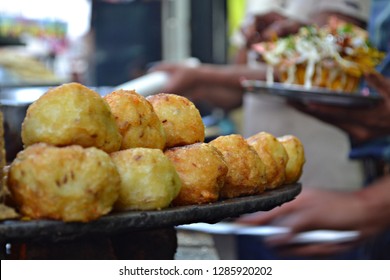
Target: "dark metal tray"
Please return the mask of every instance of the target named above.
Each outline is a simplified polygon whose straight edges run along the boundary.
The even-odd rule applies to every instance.
[[[306,102],[307,101],[332,105],[362,107],[367,107],[375,105],[382,100],[381,96],[370,94],[366,95],[360,92],[349,93],[345,92],[328,90],[327,89],[318,87],[309,89],[299,85],[289,85],[276,82],[269,86],[267,82],[258,80],[243,80],[242,85],[246,90],[248,92],[272,95],[292,100]]]
[[[114,234],[140,230],[161,228],[199,222],[215,223],[228,218],[233,218],[243,214],[258,211],[267,211],[286,202],[294,199],[301,191],[301,183],[285,185],[273,190],[269,190],[259,195],[228,199],[209,204],[174,207],[157,211],[132,211],[110,214],[99,219],[88,223],[67,223],[59,221],[43,220],[33,220],[29,221],[15,220],[8,220],[0,223],[0,242],[7,242],[15,240],[29,241],[34,240],[58,241],[65,240],[71,240],[80,237],[93,234],[113,235]]]

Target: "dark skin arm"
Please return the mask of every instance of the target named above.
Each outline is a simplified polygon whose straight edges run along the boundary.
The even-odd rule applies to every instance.
[[[170,73],[171,77],[168,83],[163,90],[163,92],[179,94],[185,96],[195,102],[200,101],[209,103],[210,105],[225,109],[227,111],[237,108],[242,105],[242,98],[244,91],[240,83],[244,79],[257,79],[264,80],[265,68],[261,69],[252,69],[242,65],[223,65],[223,66],[207,64],[203,64],[197,67],[189,67],[184,65],[163,63],[153,68],[152,71],[165,71]]]
[[[296,33],[299,29],[305,23],[290,19],[283,15],[277,12],[268,12],[270,13],[256,15],[252,16],[251,23],[241,28],[241,32],[245,38],[246,44],[238,50],[234,62],[237,64],[247,64],[247,53],[251,48],[252,44],[264,41],[268,41],[274,39],[278,37],[283,37],[290,34]]]
[[[306,256],[323,256],[341,252],[349,248],[351,244],[312,244],[300,246],[286,247],[281,245],[287,245],[289,240],[297,233],[307,231],[320,229],[341,230],[354,230],[360,233],[360,240],[373,236],[383,231],[390,226],[390,175],[359,191],[353,192],[327,191],[328,190],[310,189],[305,190],[293,201],[285,204],[268,212],[259,212],[241,217],[237,222],[255,225],[271,224],[277,226],[287,227],[291,229],[291,233],[278,238],[274,238],[270,240],[270,245],[280,246],[283,254]]]
[[[360,232],[360,240],[366,239],[379,233],[390,227],[390,176],[386,176],[364,189],[354,192],[345,192],[314,189],[306,189],[294,200],[268,212],[256,213],[242,217],[238,222],[253,224],[271,224],[291,228],[291,233],[273,240],[269,243],[278,247],[281,254],[308,256],[324,256],[344,251],[354,244],[322,244],[316,243],[303,246],[286,246],[291,238],[298,232],[320,229],[343,230],[354,230]],[[350,135],[355,142],[364,142],[390,133],[390,80],[377,73],[366,74],[366,82],[383,96],[383,102],[374,107],[367,109],[331,106],[312,103],[308,104],[298,103],[295,107],[308,114],[340,128]]]
[[[329,123],[339,128],[349,134],[353,142],[358,143],[362,143],[383,136],[390,134],[390,79],[383,76],[377,73],[366,74],[365,78],[368,84],[378,92],[383,97],[383,101],[379,104],[371,108],[364,109],[358,108],[330,106],[321,104],[309,103],[311,104],[295,103],[290,104],[297,109],[305,113],[315,117],[327,123]]]

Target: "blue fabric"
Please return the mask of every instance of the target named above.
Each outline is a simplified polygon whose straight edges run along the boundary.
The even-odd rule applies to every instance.
[[[382,63],[376,69],[385,76],[390,77],[390,0],[371,0],[371,13],[369,21],[368,28],[371,43],[380,50],[388,54],[387,55]],[[386,138],[373,141],[364,145],[356,146],[352,146],[349,156],[352,159],[356,159],[371,158],[390,162],[390,140],[387,138]]]
[[[352,147],[348,157],[351,159],[355,159],[370,158],[387,162],[390,162],[390,136],[379,139],[377,139],[365,144],[353,147]]]
[[[368,28],[371,43],[381,51],[387,53],[387,55],[382,63],[376,69],[385,76],[390,77],[390,0],[371,0],[371,13]],[[373,159],[390,163],[390,136],[377,139],[363,145],[356,146],[352,146],[349,155],[350,159]],[[378,236],[360,248],[361,250],[356,252],[355,258],[382,259],[390,259],[390,232],[388,231],[379,236]],[[366,177],[366,181],[371,180]]]
[[[390,40],[390,4],[388,0],[371,0],[371,13],[369,21],[368,26],[369,37],[372,44],[380,50],[385,52],[389,52],[390,43],[389,38]]]
[[[377,67],[377,70],[386,76],[390,76],[390,2],[387,0],[371,0],[371,14],[368,26],[369,37],[370,41],[375,47],[384,52],[388,54],[382,64]]]

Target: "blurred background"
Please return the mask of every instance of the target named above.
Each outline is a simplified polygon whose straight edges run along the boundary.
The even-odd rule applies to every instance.
[[[28,105],[52,86],[67,82],[75,81],[94,88],[103,95],[111,91],[114,87],[143,76],[154,63],[163,61],[176,62],[184,62],[191,58],[197,62],[220,64],[225,64],[229,61],[230,35],[232,31],[229,15],[229,0],[70,0],[66,1],[56,0],[15,0],[0,2],[0,88],[2,108],[5,121],[7,160],[11,161],[22,147],[20,136],[20,127]],[[208,140],[220,135],[237,131],[240,122],[218,108],[196,104],[202,114],[207,130],[206,135]],[[136,89],[142,92],[142,87],[138,84]],[[236,4],[245,1],[235,0]],[[235,22],[240,23],[241,18]]]
[[[111,86],[118,85],[141,75],[155,62],[163,60],[174,61],[181,61],[189,57],[197,57],[201,62],[214,63],[226,63],[228,56],[229,21],[228,17],[227,0],[90,0],[39,0],[35,1],[21,0],[0,2],[0,40],[1,50],[0,67],[0,85],[21,84],[49,84],[64,81],[76,80],[90,86]],[[41,69],[40,76],[36,73],[28,76],[26,66],[16,65],[15,58],[6,58],[10,51],[16,52],[25,59],[34,59],[44,64],[49,73]]]

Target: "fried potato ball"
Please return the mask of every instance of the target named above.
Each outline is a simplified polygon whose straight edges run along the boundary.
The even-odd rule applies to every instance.
[[[220,136],[209,143],[217,148],[221,152],[228,167],[228,173],[223,187],[221,191],[221,197],[225,198],[229,198],[262,193],[265,189],[266,179],[265,166],[253,147],[251,147],[241,135],[235,134]]]
[[[160,120],[165,130],[167,139],[166,148],[167,148],[192,144],[198,142],[203,142],[205,138],[205,127],[199,111],[191,101],[185,97],[173,94],[161,93],[156,95],[148,96],[147,99],[152,105]]]
[[[64,147],[51,146],[44,143],[39,143],[30,146],[20,152],[10,166],[7,179],[9,189],[16,204],[22,214],[34,219],[54,219],[68,222],[73,221],[87,222],[98,218],[110,212],[119,194],[120,176],[115,165],[108,154],[101,150],[94,147],[86,148],[76,145]]]
[[[265,132],[260,132],[248,138],[247,137],[247,142],[255,149],[262,160],[266,166],[267,185],[266,189],[273,189],[283,184],[285,180],[285,171],[288,159],[288,155],[284,147],[278,140],[275,136],[269,133]]]
[[[85,147],[96,147],[107,152],[113,152],[120,149],[122,138],[114,118],[108,105],[98,93],[78,83],[68,83],[51,89],[29,106],[24,121],[23,121],[21,134],[23,143],[26,146],[41,142],[57,146],[78,145]]]
[[[140,148],[134,148],[116,152],[111,154],[112,159],[116,165],[121,176],[120,194],[118,199],[114,206],[116,210],[120,211],[129,210],[156,210],[168,207],[172,201],[179,193],[181,186],[180,178],[173,165],[160,149]]]
[[[277,138],[279,142],[283,145],[288,155],[288,159],[287,164],[285,170],[285,184],[296,183],[302,175],[303,171],[303,167],[305,163],[305,158],[304,147],[302,143],[299,138],[293,135],[286,135]]]
[[[161,123],[151,104],[142,96],[132,90],[118,90],[103,96],[109,105],[114,116],[122,136],[123,137],[121,149],[125,149],[139,147],[164,149],[166,141],[165,132]]]
[[[194,144],[172,148],[165,151],[165,155],[169,158],[174,165],[179,175],[182,182],[182,187],[180,193],[174,200],[172,204],[176,206],[181,205],[189,205],[210,203],[218,200],[220,196],[220,191],[224,184],[228,169],[227,165],[223,159],[222,155],[217,149],[210,145],[205,143],[196,143]]]

